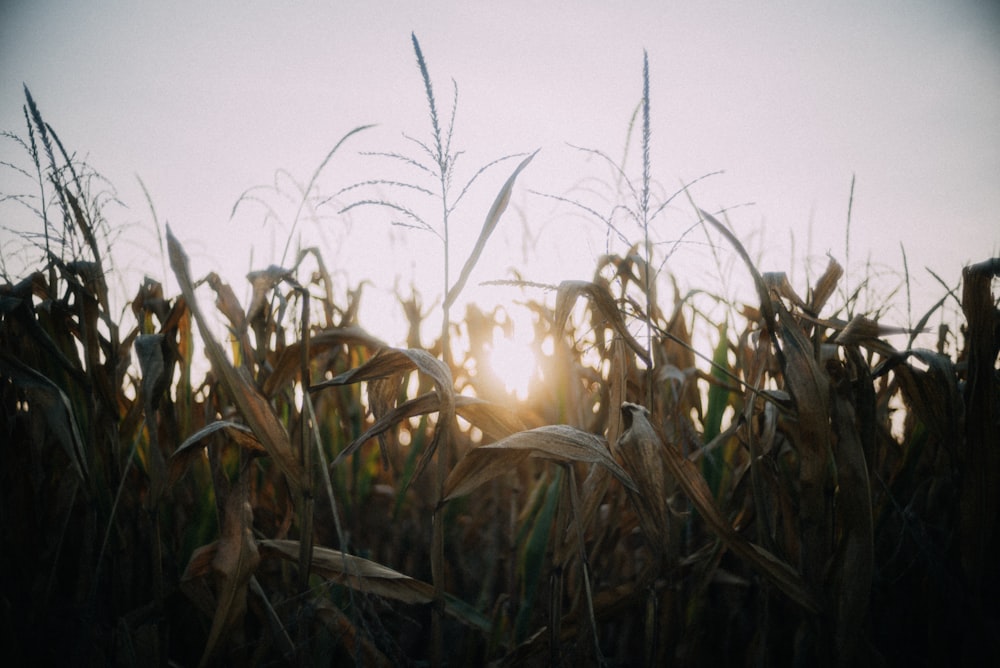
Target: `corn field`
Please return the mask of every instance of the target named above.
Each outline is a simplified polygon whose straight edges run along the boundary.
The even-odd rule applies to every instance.
[[[111,228],[84,172],[26,94],[27,139],[20,139],[42,194],[35,269],[0,284],[0,586],[3,644],[7,665],[302,665],[909,666],[976,665],[1000,658],[1000,377],[1000,312],[994,288],[1000,257],[965,267],[931,310],[912,327],[892,327],[857,309],[858,293],[835,258],[801,295],[782,274],[762,274],[725,221],[696,207],[697,224],[735,256],[756,290],[751,304],[727,304],[719,321],[708,322],[695,291],[682,295],[654,253],[656,203],[650,201],[648,74],[637,119],[645,152],[631,209],[639,233],[624,250],[596,259],[592,280],[566,280],[529,300],[538,377],[525,397],[516,397],[490,376],[485,359],[493,335],[505,327],[503,309],[452,308],[534,154],[509,155],[489,166],[511,174],[487,215],[479,241],[457,278],[448,273],[448,211],[462,193],[452,192],[451,128],[439,111],[422,51],[412,39],[430,110],[431,138],[416,147],[440,189],[426,188],[446,215],[433,222],[411,203],[360,194],[346,208],[400,211],[413,227],[434,228],[446,252],[440,336],[425,345],[419,333],[428,314],[418,294],[399,301],[412,332],[405,347],[391,347],[357,320],[361,289],[337,294],[319,251],[304,249],[286,266],[251,272],[249,304],[215,273],[195,276],[185,250],[168,228],[161,236],[179,294],[165,294],[164,279],[146,278],[122,312],[108,283]],[[939,328],[935,349],[913,346],[949,307],[961,329]],[[627,238],[618,219],[608,217],[609,230]],[[344,193],[367,193],[364,182]]]

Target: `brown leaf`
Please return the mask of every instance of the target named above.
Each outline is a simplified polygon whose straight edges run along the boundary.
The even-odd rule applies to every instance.
[[[651,366],[646,349],[638,343],[628,330],[620,311],[613,298],[606,288],[595,283],[586,281],[563,281],[558,287],[557,291],[555,315],[555,325],[560,337],[576,301],[581,295],[589,298],[592,305],[613,329],[647,365]]]
[[[206,276],[205,280],[216,294],[216,308],[230,321],[230,330],[239,343],[239,353],[238,366],[246,365],[251,354],[252,349],[248,334],[248,323],[242,307],[229,284],[222,281],[220,277],[213,271]]]
[[[826,269],[821,277],[817,280],[812,292],[809,305],[809,310],[814,314],[818,314],[835,291],[838,283],[844,272],[843,267],[831,256],[829,256],[829,262]]]
[[[856,660],[858,645],[862,637],[866,614],[869,608],[874,570],[874,530],[870,484],[863,440],[875,441],[877,425],[874,419],[865,424],[859,418],[866,413],[874,417],[876,410],[875,394],[867,363],[855,347],[847,351],[856,380],[852,381],[845,371],[836,386],[832,403],[832,426],[836,439],[838,546],[830,570],[828,591],[835,592],[831,604],[834,609],[834,634],[840,666],[848,666]]]
[[[818,587],[822,581],[826,563],[832,555],[832,502],[834,482],[831,473],[832,454],[829,380],[814,358],[812,343],[780,302],[775,300],[774,306],[780,316],[780,333],[784,345],[779,357],[786,388],[794,401],[796,414],[793,442],[798,453],[800,494],[799,499],[799,521],[802,541],[801,564],[803,574],[812,587]]]
[[[211,572],[219,577],[220,582],[212,624],[200,664],[205,666],[216,652],[220,643],[231,633],[235,632],[239,636],[238,628],[246,614],[248,584],[260,562],[260,555],[252,533],[253,515],[248,499],[249,488],[246,475],[241,475],[241,481],[231,492],[227,499],[222,536],[215,544],[214,554],[207,550],[194,554],[183,579],[188,579],[205,570],[204,560],[211,554]],[[195,569],[191,567],[197,555],[199,559]]]
[[[48,377],[28,366],[5,350],[0,350],[0,372],[27,392],[31,408],[30,415],[51,432],[68,457],[73,469],[82,481],[89,480],[89,474],[83,441],[79,432],[73,406],[65,392]]]
[[[190,275],[187,256],[167,226],[167,237],[170,261],[185,300],[198,326],[213,368],[244,419],[288,480],[289,484],[296,489],[301,488],[304,474],[292,447],[288,434],[274,412],[273,408],[248,378],[230,364],[222,348],[215,339],[197,303]]]
[[[267,293],[276,287],[283,280],[291,274],[288,270],[272,264],[267,269],[254,271],[247,274],[246,278],[251,284],[253,292],[250,305],[247,310],[245,320],[252,322],[259,316],[267,300]]]
[[[221,431],[236,444],[254,453],[266,454],[267,450],[248,427],[238,423],[220,420],[206,426],[190,436],[183,442],[171,456],[170,461],[170,472],[168,484],[172,486],[182,477],[193,462],[201,458],[203,449],[207,446],[209,436],[217,432]]]
[[[438,419],[430,445],[422,454],[416,466],[412,479],[416,479],[431,460],[446,430],[450,429],[455,417],[455,396],[450,369],[441,361],[423,349],[409,349],[387,348],[379,351],[376,355],[360,366],[343,373],[330,380],[310,387],[310,393],[327,387],[388,378],[417,369],[434,380],[440,404]]]
[[[441,503],[469,493],[491,479],[509,471],[528,456],[537,456],[565,462],[579,462],[599,464],[605,467],[627,488],[636,490],[635,483],[610,455],[605,439],[567,425],[550,425],[516,433],[497,442],[472,449],[459,461],[446,480]]]
[[[480,430],[490,439],[499,440],[518,432],[526,430],[528,426],[515,412],[504,406],[487,401],[483,399],[461,395],[456,395],[456,410],[458,415]]]
[[[437,412],[440,408],[440,402],[436,393],[429,392],[413,399],[406,401],[379,418],[362,434],[340,452],[331,464],[331,468],[336,466],[359,449],[364,443],[373,438],[380,436],[400,422],[414,416]]]
[[[885,336],[897,334],[909,334],[912,330],[906,328],[882,325],[860,314],[852,318],[837,335],[835,340],[837,344],[845,346],[864,345],[875,343],[879,351],[891,351],[890,347],[879,339]]]
[[[652,432],[634,423],[633,410],[625,410],[626,406],[639,408],[633,404],[622,402],[620,413],[625,428],[615,446],[615,454],[621,458],[624,467],[634,480],[638,490],[630,496],[636,509],[642,531],[654,552],[661,556],[669,549],[670,523],[668,500],[672,494],[673,481],[668,479],[664,465],[662,445]]]
[[[433,599],[435,589],[430,584],[410,577],[376,562],[328,548],[316,546],[312,550],[311,572],[322,577],[347,585],[359,591],[410,604],[427,603]],[[299,560],[300,541],[288,540],[264,540],[259,543],[261,553],[264,557],[279,558],[294,562]]]
[[[339,346],[363,346],[372,351],[388,347],[386,343],[368,333],[360,326],[347,326],[322,331],[310,336],[309,347],[310,356],[315,357]],[[285,347],[281,352],[273,371],[264,382],[261,392],[267,397],[273,397],[277,391],[293,378],[299,372],[301,341],[295,341]]]
[[[696,465],[687,459],[661,436],[649,421],[648,412],[644,407],[627,402],[621,406],[627,428],[620,441],[619,449],[630,447],[636,442],[647,441],[662,452],[667,467],[707,524],[727,547],[755,567],[779,589],[804,608],[812,612],[818,612],[820,608],[815,598],[809,591],[799,575],[792,567],[768,551],[742,537],[723,516],[715,504],[710,488]]]

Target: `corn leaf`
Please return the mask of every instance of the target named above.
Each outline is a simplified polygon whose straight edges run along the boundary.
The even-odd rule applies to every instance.
[[[416,369],[430,377],[435,384],[440,405],[438,409],[439,416],[430,445],[422,454],[413,476],[418,477],[430,461],[446,429],[450,428],[455,416],[455,397],[450,369],[445,364],[423,349],[409,349],[387,348],[381,350],[364,364],[341,374],[330,380],[310,387],[310,393],[328,387],[349,384],[358,382],[384,379],[406,373]]]
[[[638,343],[629,331],[622,317],[621,312],[607,288],[592,282],[569,280],[561,282],[557,290],[555,317],[555,325],[560,335],[576,301],[580,296],[587,296],[597,311],[619,336],[624,340],[637,356],[645,362],[647,366],[651,366],[648,353],[642,345]]]
[[[520,163],[502,187],[485,219],[484,224],[473,250],[463,267],[458,279],[448,292],[444,304],[445,310],[453,304],[463,289],[489,238],[495,229],[502,215],[505,211],[509,203],[516,178],[541,149],[537,149]]]
[[[635,484],[627,473],[610,455],[606,442],[603,438],[567,425],[549,425],[513,434],[499,441],[470,450],[450,473],[445,483],[442,503],[469,493],[486,482],[508,471],[529,456],[537,456],[565,462],[580,462],[598,464],[606,468],[628,489],[637,490]]]
[[[668,469],[712,530],[727,547],[739,556],[745,559],[795,602],[811,612],[819,612],[820,606],[799,575],[792,567],[768,551],[742,537],[723,516],[715,504],[711,491],[696,465],[687,459],[673,446],[667,443],[648,420],[648,411],[643,407],[627,402],[621,407],[627,428],[620,441],[619,451],[630,448],[657,449],[662,452]]]
[[[238,408],[239,412],[293,487],[297,489],[301,488],[304,474],[292,447],[288,434],[265,397],[259,392],[250,379],[230,364],[222,348],[216,340],[197,304],[187,258],[180,244],[167,226],[167,237],[170,261],[182,292],[202,336],[212,367]]]

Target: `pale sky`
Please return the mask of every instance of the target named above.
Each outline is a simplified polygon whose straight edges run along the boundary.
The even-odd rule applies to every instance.
[[[291,181],[279,179],[280,192],[257,191],[284,221],[267,220],[265,207],[245,202],[229,217],[241,192],[274,182],[279,169],[304,184],[341,137],[362,123],[379,125],[351,139],[323,171],[318,183],[320,197],[364,179],[406,177],[360,151],[415,153],[405,135],[429,139],[426,103],[410,40],[412,30],[421,42],[442,114],[450,110],[453,78],[460,89],[454,145],[464,150],[460,181],[493,157],[542,149],[518,180],[512,204],[471,283],[507,277],[507,266],[518,265],[525,279],[543,282],[588,277],[605,240],[596,225],[529,191],[571,196],[601,207],[595,196],[570,187],[609,177],[605,167],[568,144],[622,155],[629,118],[640,98],[643,49],[648,51],[651,80],[653,175],[665,193],[710,172],[723,171],[690,189],[698,205],[711,212],[730,207],[729,220],[751,251],[762,256],[761,270],[787,270],[803,288],[805,256],[843,260],[850,180],[856,178],[851,234],[851,264],[871,260],[900,273],[903,242],[916,289],[929,301],[943,294],[924,266],[954,285],[963,265],[1000,253],[1000,13],[995,2],[574,2],[102,2],[6,0],[0,8],[0,128],[24,134],[22,83],[28,85],[44,116],[65,142],[108,179],[127,208],[109,207],[105,214],[114,225],[132,224],[114,251],[132,294],[143,271],[163,279],[152,219],[135,175],[146,183],[161,222],[167,222],[187,248],[197,277],[215,269],[244,294],[243,274],[255,268],[278,262],[295,208]],[[374,283],[364,302],[372,319],[394,308],[393,279],[414,280],[430,302],[440,293],[440,249],[433,236],[391,226],[387,210],[357,210],[348,225],[327,205],[322,220],[301,222],[302,244],[320,244],[329,266],[353,284],[365,277]],[[455,214],[452,272],[463,263],[495,194],[516,163],[510,161],[484,174]],[[669,262],[684,287],[721,289],[699,234]],[[695,220],[686,200],[680,199],[656,222],[658,238],[668,241]],[[22,206],[0,202],[4,225],[19,230],[33,224]],[[34,185],[0,169],[0,193],[34,192]],[[487,307],[522,296],[490,287],[471,293]],[[16,144],[5,139],[0,160],[26,164]],[[397,336],[368,323],[376,333],[398,344]],[[633,146],[629,175],[640,177]],[[12,232],[0,230],[5,255]],[[521,257],[526,234],[532,251]]]

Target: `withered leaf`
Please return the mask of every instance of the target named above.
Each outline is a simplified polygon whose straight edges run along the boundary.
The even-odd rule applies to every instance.
[[[647,441],[662,452],[668,469],[709,526],[730,550],[746,560],[766,577],[779,589],[804,608],[812,612],[820,611],[819,603],[807,588],[800,575],[789,565],[768,551],[752,543],[736,532],[717,507],[708,485],[697,466],[686,458],[674,447],[667,443],[649,421],[647,408],[627,402],[621,406],[627,427],[620,440],[619,448],[632,447],[634,442]]]
[[[186,254],[167,226],[167,237],[170,261],[183,295],[198,326],[213,368],[236,405],[244,419],[293,487],[298,490],[303,484],[303,472],[291,444],[288,434],[266,399],[246,376],[231,365],[222,348],[215,338],[197,303]]]
[[[580,462],[598,464],[606,468],[628,489],[636,490],[635,484],[625,470],[611,457],[605,439],[567,425],[549,425],[513,434],[492,444],[471,449],[455,467],[446,480],[442,502],[467,494],[488,481],[508,471],[529,456],[537,456],[565,462]]]

